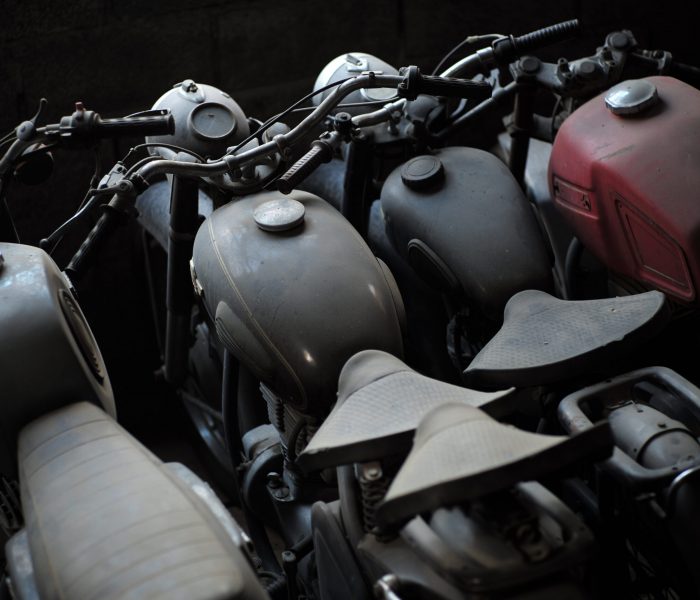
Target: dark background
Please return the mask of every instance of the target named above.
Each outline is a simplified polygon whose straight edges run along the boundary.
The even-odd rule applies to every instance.
[[[32,113],[40,96],[50,98],[53,116],[64,114],[76,98],[106,115],[116,115],[148,107],[176,82],[188,77],[217,86],[233,95],[248,114],[265,116],[308,90],[322,67],[334,56],[354,49],[370,52],[397,66],[412,63],[431,68],[444,52],[467,35],[483,33],[520,33],[577,16],[586,28],[577,46],[568,43],[566,50],[593,49],[610,29],[625,27],[632,29],[642,47],[665,48],[686,61],[698,56],[697,37],[697,2],[542,0],[535,1],[383,0],[373,2],[313,0],[170,0],[166,2],[127,0],[73,0],[69,2],[26,0],[2,0],[3,26],[0,31],[3,54],[0,93],[0,125],[4,130]]]
[[[573,58],[592,53],[611,29],[631,28],[642,47],[667,49],[684,62],[700,64],[697,2],[545,0],[538,1],[396,0],[381,1],[277,0],[171,0],[167,2],[127,0],[68,1],[0,0],[0,135],[33,114],[42,95],[51,101],[44,124],[71,112],[76,99],[105,116],[120,116],[150,107],[161,94],[186,77],[214,85],[231,94],[248,115],[265,119],[309,91],[323,66],[337,55],[350,51],[367,51],[399,67],[413,63],[430,70],[444,53],[468,35],[497,32],[519,34],[577,16],[584,24],[584,34],[577,40],[540,53],[547,60],[563,55]],[[79,288],[80,299],[103,350],[115,388],[122,417],[135,429],[151,430],[173,400],[155,383],[151,372],[158,366],[136,226],[122,230],[99,257],[99,265]],[[8,199],[23,242],[35,244],[73,213],[85,193],[93,168],[91,152],[56,153],[56,167],[50,180],[39,187],[13,185]],[[102,161],[107,168],[128,150],[129,141],[107,146]],[[75,248],[69,240],[56,254],[60,267]]]

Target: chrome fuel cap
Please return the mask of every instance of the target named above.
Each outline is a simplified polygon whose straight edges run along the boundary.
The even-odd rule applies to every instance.
[[[656,86],[648,80],[642,79],[637,80],[628,80],[616,85],[608,90],[605,96],[605,104],[607,108],[611,110],[613,114],[620,115],[626,115],[639,113],[657,104],[659,99]]]
[[[257,207],[254,211],[253,217],[258,227],[265,231],[275,232],[286,231],[298,226],[304,221],[305,209],[303,204],[295,200],[288,198],[282,198],[265,202]]]

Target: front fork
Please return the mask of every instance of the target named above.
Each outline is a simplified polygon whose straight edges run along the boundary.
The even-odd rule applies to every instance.
[[[164,343],[165,357],[164,373],[166,381],[176,387],[181,386],[186,379],[188,352],[191,340],[190,322],[193,299],[193,291],[189,267],[195,236],[200,224],[198,209],[198,189],[197,180],[174,175],[171,190],[170,219],[168,250],[166,300],[166,330]]]

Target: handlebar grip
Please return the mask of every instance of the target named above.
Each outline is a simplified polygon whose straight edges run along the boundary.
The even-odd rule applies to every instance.
[[[510,36],[501,38],[492,43],[492,47],[495,58],[500,62],[510,63],[523,55],[551,44],[573,38],[580,30],[580,22],[577,18],[540,29],[518,37]]]
[[[448,77],[422,75],[417,66],[409,66],[399,71],[405,78],[397,87],[398,95],[413,101],[420,94],[426,94],[436,96],[462,98],[481,102],[491,97],[492,88],[488,83]]]
[[[172,114],[167,114],[163,115],[145,116],[104,119],[97,119],[93,127],[96,137],[104,138],[124,136],[132,136],[166,135],[174,133],[175,127],[175,123]]]
[[[424,75],[421,76],[416,89],[419,94],[426,94],[435,96],[452,97],[481,101],[485,100],[491,97],[492,88],[487,82],[479,82],[463,79]]]
[[[331,145],[322,141],[318,140],[313,143],[312,148],[281,176],[277,181],[277,189],[283,194],[288,194],[294,189],[314,171],[322,164],[330,161],[333,153]]]
[[[671,61],[669,72],[670,75],[695,87],[700,87],[700,68],[675,61]]]
[[[116,211],[110,210],[108,206],[105,211],[100,217],[69,263],[65,270],[72,280],[80,278],[88,265],[95,251],[116,227],[119,224],[120,216]]]
[[[547,27],[514,38],[515,47],[518,53],[523,54],[546,46],[558,42],[567,40],[575,36],[580,30],[580,22],[577,18]]]

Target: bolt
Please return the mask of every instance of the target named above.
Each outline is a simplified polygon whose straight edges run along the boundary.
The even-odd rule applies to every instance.
[[[266,475],[267,486],[272,489],[279,489],[282,485],[282,480],[279,474],[275,472],[271,472]]]
[[[596,65],[593,61],[588,60],[584,60],[578,65],[577,72],[580,75],[585,78],[590,78],[595,75],[597,70]]]
[[[627,35],[621,32],[615,32],[611,37],[610,42],[613,48],[620,50],[625,48],[628,44],[629,39],[628,39]]]
[[[539,540],[539,532],[529,525],[522,525],[517,528],[515,534],[515,538],[518,543],[533,543]]]
[[[378,463],[374,462],[363,465],[361,471],[361,477],[366,481],[375,481],[382,477],[383,473],[381,467]]]
[[[532,74],[536,73],[540,68],[540,61],[536,57],[532,56],[526,56],[520,60],[519,66],[525,73]]]
[[[287,498],[289,495],[289,488],[285,486],[282,486],[272,491],[273,496],[277,499],[280,500]]]

